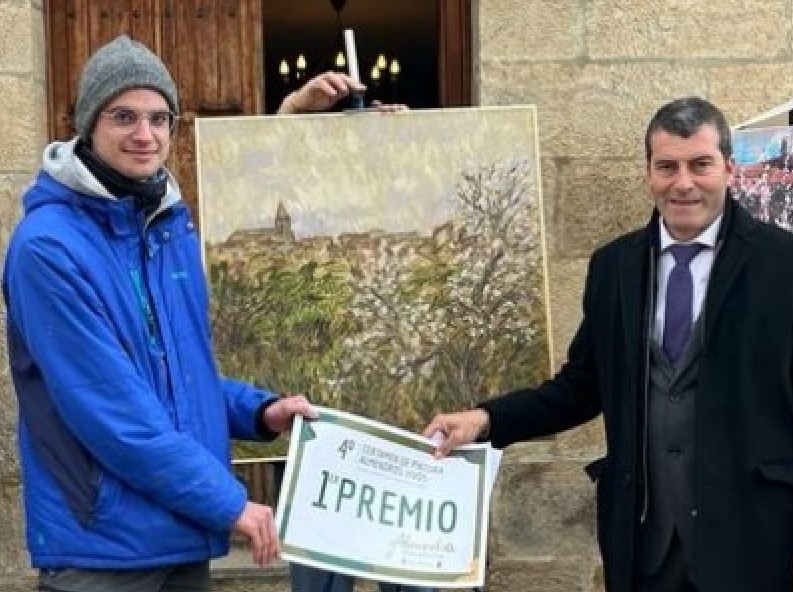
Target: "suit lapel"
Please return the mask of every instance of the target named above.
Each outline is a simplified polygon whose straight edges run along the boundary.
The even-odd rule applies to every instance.
[[[645,239],[636,241],[631,247],[625,251],[620,270],[619,279],[619,289],[625,343],[641,343],[636,341],[644,335],[644,325],[646,321],[644,317],[647,287],[653,278],[648,278],[648,271],[646,263],[648,252]]]
[[[757,224],[748,214],[735,204],[731,204],[734,218],[732,231],[725,234],[724,242],[717,251],[708,286],[704,310],[704,341],[707,341],[726,297],[747,261],[751,247],[750,233]]]
[[[746,245],[740,241],[732,239],[724,244],[717,255],[708,285],[708,289],[704,312],[704,332],[706,341],[713,327],[715,321],[727,295],[746,262],[748,255]]]

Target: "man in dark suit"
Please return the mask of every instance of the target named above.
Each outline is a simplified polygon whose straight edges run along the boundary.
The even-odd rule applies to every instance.
[[[650,121],[645,138],[647,185],[656,207],[649,224],[598,249],[591,258],[583,301],[583,318],[559,373],[538,387],[521,389],[487,401],[474,410],[438,415],[425,429],[426,436],[440,430],[446,438],[436,451],[439,458],[461,444],[488,438],[497,447],[570,429],[603,413],[608,453],[587,468],[597,483],[598,534],[608,592],[789,592],[793,587],[793,255],[793,236],[752,218],[730,196],[728,189],[734,174],[730,130],[722,113],[706,100],[686,97],[663,106]]]

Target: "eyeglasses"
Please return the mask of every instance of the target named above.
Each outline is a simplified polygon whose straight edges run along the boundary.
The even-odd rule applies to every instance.
[[[161,131],[167,130],[171,133],[174,129],[176,124],[177,118],[176,114],[166,109],[146,111],[141,111],[128,107],[117,107],[100,113],[111,121],[118,129],[129,130],[136,129],[142,118],[147,119],[150,127],[154,130]]]

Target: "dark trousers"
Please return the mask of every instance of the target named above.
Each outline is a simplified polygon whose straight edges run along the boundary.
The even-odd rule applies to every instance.
[[[119,570],[48,569],[41,570],[39,578],[39,591],[44,592],[208,592],[212,589],[208,561],[204,562],[151,569]]]
[[[639,574],[636,579],[636,583],[634,587],[634,592],[697,592],[697,589],[688,577],[686,564],[677,534],[674,534],[665,558],[659,568],[651,574]]]

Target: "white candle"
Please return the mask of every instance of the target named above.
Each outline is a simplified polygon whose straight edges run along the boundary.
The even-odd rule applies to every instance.
[[[344,29],[344,35],[345,47],[347,56],[348,70],[350,77],[356,82],[360,82],[360,77],[359,73],[356,48],[355,43],[354,33],[352,29]]]

